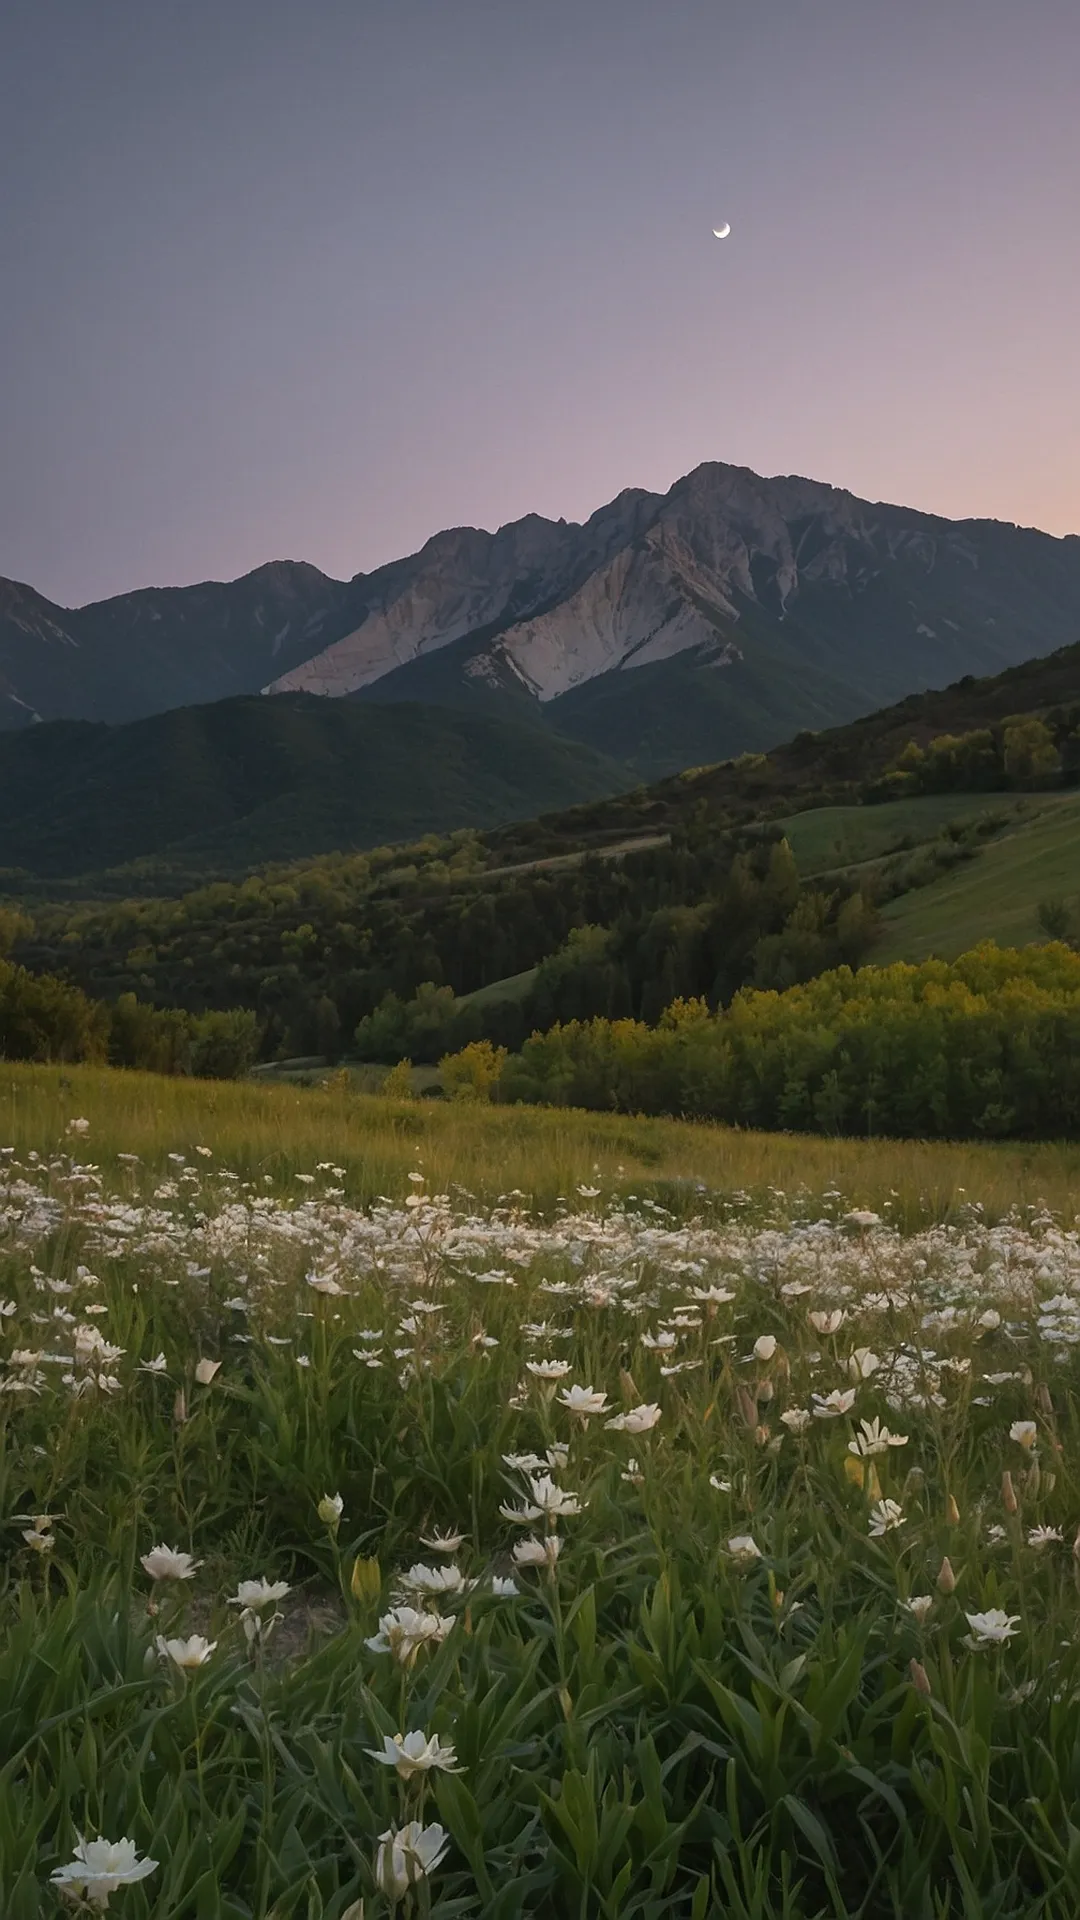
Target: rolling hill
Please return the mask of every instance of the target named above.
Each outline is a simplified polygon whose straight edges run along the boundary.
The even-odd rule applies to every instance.
[[[363,848],[461,827],[481,827],[609,793],[625,782],[625,771],[591,750],[526,721],[407,705],[374,707],[295,696],[244,698],[184,709],[120,726],[58,721],[0,736],[0,865],[50,880],[104,872],[142,861],[161,874],[235,873],[262,863]]]

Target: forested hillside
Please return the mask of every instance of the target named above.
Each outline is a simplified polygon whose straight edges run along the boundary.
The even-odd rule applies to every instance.
[[[120,726],[66,720],[0,735],[0,865],[48,882],[81,878],[85,887],[176,889],[212,874],[240,874],[262,863],[365,848],[456,827],[483,827],[614,792],[626,782],[625,770],[530,720],[409,705],[374,708],[296,694],[271,698],[244,698],[177,710]]]
[[[626,1016],[652,1023],[680,995],[724,1005],[742,986],[785,988],[834,966],[873,957],[884,920],[891,939],[897,905],[978,869],[998,845],[1016,845],[1076,781],[1080,740],[1080,646],[997,679],[929,695],[830,735],[805,737],[769,756],[754,756],[529,823],[276,868],[169,897],[61,904],[27,900],[15,957],[35,969],[63,973],[97,999],[125,994],[198,1013],[244,1005],[256,1010],[263,1057],[359,1051],[370,1059],[431,1058],[476,1037],[516,1046],[528,1032],[561,1019]],[[1040,938],[1037,891],[1026,899],[1020,939]],[[1063,897],[1045,927],[1070,937],[1072,905]],[[1073,889],[1049,880],[1047,894],[1080,892],[1080,872]]]

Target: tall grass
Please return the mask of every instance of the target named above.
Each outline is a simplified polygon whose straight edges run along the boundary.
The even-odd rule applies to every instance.
[[[298,1089],[245,1082],[203,1082],[89,1067],[57,1068],[8,1064],[0,1067],[0,1138],[23,1152],[50,1153],[74,1117],[89,1119],[94,1161],[105,1169],[116,1168],[118,1154],[135,1153],[149,1166],[163,1167],[168,1153],[209,1144],[220,1161],[279,1189],[320,1159],[344,1165],[349,1198],[363,1205],[381,1193],[400,1197],[419,1161],[433,1189],[456,1185],[490,1197],[517,1187],[546,1207],[598,1173],[627,1192],[638,1185],[681,1205],[693,1203],[695,1188],[820,1195],[836,1187],[855,1205],[881,1210],[887,1203],[904,1222],[949,1218],[976,1200],[991,1218],[1040,1203],[1071,1217],[1080,1183],[1080,1144],[986,1144],[857,1140],[746,1132],[722,1126],[571,1111],[419,1101],[395,1102],[338,1089]]]

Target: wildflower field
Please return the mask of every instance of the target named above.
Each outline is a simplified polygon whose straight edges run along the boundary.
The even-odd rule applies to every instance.
[[[0,1908],[5,1920],[106,1909],[128,1920],[378,1920],[378,1916],[794,1920],[839,1916],[1071,1920],[1080,1907],[1080,1660],[1078,1656],[1080,1236],[1070,1198],[1072,1152],[812,1143],[776,1141],[791,1176],[752,1137],[590,1116],[416,1111],[302,1095],[3,1070],[0,1130],[0,1513]],[[531,1138],[544,1178],[518,1180]],[[705,1179],[709,1154],[744,1176]]]

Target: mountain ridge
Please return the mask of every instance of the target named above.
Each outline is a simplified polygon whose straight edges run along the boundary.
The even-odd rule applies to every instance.
[[[839,724],[921,688],[997,671],[1065,644],[1080,634],[1080,535],[1054,536],[1010,522],[946,519],[792,474],[763,479],[747,468],[707,461],[660,494],[629,487],[580,523],[529,514],[494,531],[453,527],[436,532],[417,552],[340,582],[304,562],[271,561],[232,582],[140,590],[66,611],[20,583],[0,582],[0,726],[21,727],[38,718],[137,719],[154,712],[259,692],[456,706],[538,719],[649,779],[693,762],[769,747],[801,727]]]

